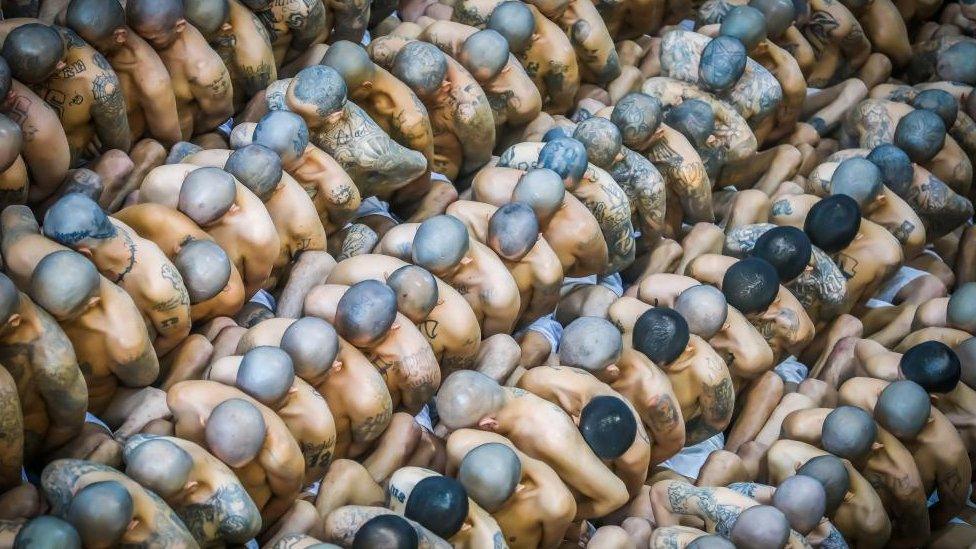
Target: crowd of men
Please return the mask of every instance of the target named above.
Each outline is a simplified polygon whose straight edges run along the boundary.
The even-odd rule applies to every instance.
[[[208,547],[403,549],[591,548],[595,549],[969,547],[976,542],[976,233],[972,200],[976,137],[976,4],[967,0],[374,0],[2,0],[0,50],[0,548]]]

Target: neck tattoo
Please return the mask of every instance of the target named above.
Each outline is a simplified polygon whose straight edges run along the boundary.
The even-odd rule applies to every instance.
[[[128,248],[129,256],[127,266],[114,278],[114,283],[118,284],[122,282],[126,275],[130,273],[134,266],[135,260],[135,244],[129,235],[123,231],[118,232],[125,242],[126,247]]]

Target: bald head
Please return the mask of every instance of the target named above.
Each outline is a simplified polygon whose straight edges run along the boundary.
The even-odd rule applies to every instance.
[[[713,108],[707,103],[697,99],[687,99],[666,111],[665,118],[666,123],[683,135],[690,143],[699,147],[704,147],[708,138],[715,132],[715,118]]]
[[[203,150],[203,148],[196,144],[185,141],[179,141],[172,146],[167,156],[165,163],[168,164],[174,164],[181,163],[186,158]]]
[[[412,525],[404,518],[395,514],[383,514],[375,517],[365,522],[355,534],[352,545],[352,549],[373,549],[377,548],[392,549],[418,549],[418,534]]]
[[[121,4],[114,0],[71,0],[66,11],[66,20],[67,26],[77,33],[81,38],[101,51],[112,39],[115,31],[125,26],[125,14]]]
[[[5,115],[0,115],[0,170],[5,170],[10,167],[17,158],[21,151],[23,141],[21,127]],[[6,98],[6,94],[0,96]]]
[[[361,45],[345,40],[340,40],[329,46],[320,63],[333,69],[343,78],[348,90],[355,92],[365,83],[371,81],[374,75],[375,67],[367,52]]]
[[[699,65],[699,82],[706,90],[714,92],[722,92],[732,87],[742,75],[746,67],[747,55],[746,49],[742,42],[735,38],[728,36],[718,36],[710,41],[705,47],[701,55]]]
[[[539,223],[534,211],[526,204],[518,202],[512,202],[499,208],[490,218],[487,231],[487,243],[496,254],[503,259],[511,261],[519,261],[526,256],[535,245],[539,236]]]
[[[291,388],[295,378],[295,373],[291,358],[285,351],[278,347],[266,346],[258,346],[244,354],[237,373],[236,386],[245,393],[261,403],[274,409],[278,408],[279,404]]]
[[[166,49],[174,43],[182,30],[181,25],[185,25],[183,5],[182,0],[127,0],[125,8],[127,24],[156,49]]]
[[[338,355],[339,349],[339,340],[338,335],[332,325],[319,318],[310,316],[301,318],[290,325],[285,331],[279,345],[282,350],[288,354],[292,361],[295,375],[305,380],[316,379],[331,368]]]
[[[288,87],[286,94],[290,108],[307,120],[311,117],[324,118],[341,111],[346,104],[347,89],[342,76],[335,70],[330,67],[322,65],[316,65],[302,70],[294,77]]]
[[[445,55],[436,47],[428,43],[417,41],[411,41],[397,53],[390,71],[421,98],[431,98],[439,90],[447,72],[448,65]]]
[[[205,429],[205,439],[210,452],[227,465],[236,468],[242,467],[255,459],[263,446],[266,435],[266,424],[260,411],[251,403],[243,399],[236,398],[226,400],[214,408],[209,417]]]
[[[338,301],[335,317],[335,328],[341,336],[357,346],[367,346],[376,343],[386,335],[396,319],[397,305],[395,292],[388,285],[375,280],[366,280],[351,286]]]
[[[584,369],[591,372],[601,372],[619,359],[623,346],[622,337],[619,331],[612,323],[603,318],[583,316],[576,319],[565,328],[558,348],[560,364],[566,366]]]
[[[479,372],[468,370],[459,370],[449,375],[442,383],[436,395],[436,405],[441,421],[451,429],[469,428],[477,425],[480,420],[496,412],[503,404],[504,392],[497,382]]]
[[[580,413],[579,422],[580,433],[587,444],[596,455],[603,459],[615,459],[621,456],[633,445],[637,431],[637,425],[635,415],[631,408],[620,398],[606,395],[594,397],[586,404]]]
[[[633,331],[633,348],[647,356],[658,366],[662,367],[675,361],[687,347],[689,340],[689,326],[683,317],[673,309],[665,307],[654,307],[644,312],[635,323]]]
[[[976,385],[976,337],[972,337],[960,343],[954,348],[961,365],[961,381],[965,383],[971,387]]]
[[[579,123],[573,134],[573,138],[582,143],[586,150],[588,161],[599,167],[609,168],[620,153],[622,146],[622,137],[618,128],[608,119],[601,117],[591,117]]]
[[[277,153],[268,147],[258,144],[251,144],[234,151],[227,160],[224,170],[236,178],[263,201],[268,200],[277,188],[282,176],[282,167],[281,160]]]
[[[826,507],[826,493],[820,482],[810,477],[802,475],[795,475],[786,479],[777,487],[772,500],[772,505],[778,509],[786,516],[791,528],[803,535],[807,534],[817,526],[824,515]]]
[[[822,434],[822,444],[824,449],[837,456],[853,462],[857,462],[866,456],[870,451],[877,435],[877,427],[871,416],[862,409],[852,406],[839,406],[827,415],[823,425]]]
[[[476,447],[465,455],[459,466],[457,478],[466,491],[469,497],[490,513],[497,511],[514,493],[522,477],[521,461],[509,446],[499,443],[487,443]]]
[[[838,457],[831,455],[821,455],[809,460],[797,470],[797,475],[803,475],[817,480],[824,489],[826,497],[825,515],[831,518],[842,502],[850,486],[850,480],[849,473],[843,462]]]
[[[45,81],[53,75],[64,55],[64,44],[58,32],[52,27],[37,23],[29,23],[16,28],[9,33],[2,46],[2,55],[7,62],[14,78],[26,84],[39,84]]]
[[[186,176],[181,187],[178,200],[178,210],[189,217],[201,227],[206,227],[213,224],[229,211],[236,198],[236,183],[234,177],[220,168],[212,167],[202,167],[191,172]]]
[[[531,39],[535,29],[535,20],[529,8],[522,2],[513,0],[501,3],[493,10],[487,24],[487,28],[496,31],[505,38],[511,51],[515,53],[524,52],[531,44]]]
[[[131,453],[126,456],[126,474],[140,484],[165,499],[169,499],[176,496],[186,487],[193,464],[192,458],[186,451],[175,444],[162,438],[154,438],[146,441],[138,445]]]
[[[408,317],[412,322],[419,323],[426,319],[438,302],[439,294],[437,280],[430,272],[423,268],[415,265],[406,265],[396,270],[388,276],[386,283],[396,294],[398,311]]]
[[[75,252],[67,250],[60,250],[45,256],[37,265],[31,276],[29,293],[33,301],[59,320],[69,320],[82,313],[91,299],[97,296],[101,279],[94,265],[83,256]]]
[[[132,497],[123,485],[115,481],[103,481],[87,485],[76,493],[72,499],[65,514],[67,520],[77,531],[85,547],[111,547],[120,542],[133,516],[134,507]]]
[[[512,201],[527,204],[535,213],[538,220],[545,221],[551,218],[562,206],[565,194],[565,188],[559,175],[551,169],[538,168],[529,170],[521,176],[512,194]]]
[[[508,44],[504,36],[495,30],[487,29],[476,32],[463,41],[458,57],[459,60],[478,82],[486,82],[498,76],[507,63],[509,56],[509,49]]]
[[[960,286],[950,295],[947,310],[947,324],[952,327],[966,331],[970,333],[976,333],[976,282],[968,282]]]
[[[936,66],[936,72],[939,80],[943,80],[960,83],[971,86],[976,85],[976,45],[970,40],[965,40],[952,45],[939,55]]]
[[[13,544],[14,549],[82,549],[82,541],[77,531],[70,523],[51,515],[40,515],[27,522],[16,535]]]
[[[876,165],[880,171],[883,183],[894,192],[899,195],[906,195],[914,177],[914,168],[911,160],[905,152],[892,144],[888,143],[875,147],[865,158]]]
[[[728,539],[716,534],[702,536],[697,538],[687,545],[685,549],[735,549],[735,545]]]
[[[100,206],[90,198],[80,193],[71,193],[62,197],[49,208],[45,214],[43,222],[43,232],[45,236],[73,249],[98,247],[107,239],[116,236],[116,229]]]
[[[689,332],[705,339],[709,339],[717,333],[723,326],[727,318],[728,308],[724,294],[714,286],[706,285],[697,285],[689,288],[680,293],[674,302],[674,308],[687,322]]]
[[[572,138],[556,138],[546,143],[540,151],[538,160],[537,167],[550,169],[558,174],[563,181],[565,188],[571,189],[578,185],[586,171],[588,164],[586,149],[582,143]]]
[[[810,208],[804,222],[804,230],[813,245],[830,254],[838,252],[847,247],[856,237],[860,227],[861,219],[860,209],[856,201],[847,195],[838,194],[830,196],[819,201]]]
[[[862,158],[850,158],[841,162],[836,168],[831,178],[831,194],[848,196],[855,200],[859,207],[863,209],[871,204],[881,196],[883,188],[882,176],[879,168],[869,160]]]
[[[961,365],[958,357],[953,350],[943,343],[938,341],[926,341],[911,348],[902,355],[899,366],[902,374],[907,379],[915,382],[922,386],[928,393],[945,394],[954,390],[961,376]]]
[[[738,549],[782,549],[790,537],[790,526],[784,514],[774,507],[766,505],[758,505],[742,511],[736,520],[729,536]]]
[[[737,262],[728,269],[723,277],[722,290],[728,303],[744,314],[751,314],[765,311],[777,297],[779,289],[779,275],[775,267],[765,260],[758,257],[748,257]]]
[[[928,393],[918,384],[911,381],[904,380],[894,382],[887,386],[882,392],[877,401],[874,411],[874,416],[879,425],[900,439],[905,440],[913,440],[925,426],[929,418],[931,405]]]
[[[227,254],[216,242],[209,240],[191,240],[182,246],[172,262],[181,276],[188,292],[191,304],[201,303],[217,296],[227,285],[230,279],[232,268],[231,262]]]
[[[738,39],[745,47],[747,51],[751,51],[757,47],[759,43],[766,39],[766,22],[763,13],[755,8],[747,5],[732,7],[721,24],[719,32],[720,36],[726,36]]]
[[[802,274],[808,265],[812,254],[812,246],[808,236],[801,230],[791,226],[782,226],[771,229],[760,236],[757,240],[751,254],[768,262],[776,269],[780,283],[784,284],[793,280]]]
[[[931,111],[938,115],[943,121],[946,128],[952,128],[957,118],[958,114],[959,104],[955,97],[946,91],[941,89],[931,89],[922,91],[912,100],[911,105],[917,109],[922,109]]]
[[[422,479],[415,485],[407,499],[404,509],[404,516],[422,525],[444,539],[449,539],[461,529],[468,514],[469,508],[469,501],[463,486],[456,480],[450,477],[438,475]]]
[[[414,263],[423,267],[436,275],[446,273],[458,265],[468,251],[469,245],[469,237],[467,229],[461,221],[451,215],[438,215],[428,219],[420,225],[415,235],[412,245],[412,258]]]
[[[909,113],[900,119],[896,127],[894,137],[894,144],[906,152],[913,162],[924,163],[934,158],[943,147],[946,136],[946,127],[944,122],[936,113],[926,110],[918,109]]]
[[[185,18],[206,37],[212,37],[229,18],[230,8],[228,0],[183,0],[185,14]]]
[[[4,274],[0,272],[0,324],[6,323],[19,309],[20,297],[18,289],[8,277]]]
[[[637,150],[645,150],[649,140],[660,125],[662,118],[661,104],[659,100],[649,95],[638,92],[633,92],[626,95],[617,102],[611,114],[610,120],[620,131],[624,145]]]
[[[272,111],[262,117],[255,127],[253,135],[253,143],[269,148],[278,154],[285,163],[292,162],[300,157],[304,153],[309,141],[308,127],[302,118],[294,113],[287,111]]]
[[[796,16],[796,12],[792,0],[750,0],[748,5],[758,10],[764,16],[766,25],[766,31],[768,36],[774,39],[780,37],[792,24]]]

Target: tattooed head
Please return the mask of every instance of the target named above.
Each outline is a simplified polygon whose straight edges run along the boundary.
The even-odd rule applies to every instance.
[[[270,8],[273,0],[241,0],[243,4],[253,11],[258,12],[264,11]]]
[[[947,310],[947,325],[970,333],[976,333],[976,282],[969,282],[959,286],[952,294],[949,298]]]
[[[432,98],[440,90],[447,72],[448,63],[444,54],[436,47],[425,42],[413,41],[404,46],[397,54],[393,62],[391,72],[421,98]]]
[[[626,95],[616,103],[610,117],[611,122],[621,131],[623,144],[636,150],[645,150],[648,141],[654,134],[661,122],[661,104],[658,99],[646,94],[638,92],[633,92]]]
[[[437,475],[425,478],[416,483],[407,499],[404,511],[405,517],[418,523],[437,535],[444,539],[449,539],[461,529],[468,514],[469,504],[467,494],[462,485],[456,479],[446,476]]]
[[[795,475],[784,480],[776,489],[773,495],[772,504],[786,516],[791,528],[805,536],[819,524],[824,515],[826,504],[826,493],[819,481],[804,475]]]
[[[875,164],[865,158],[848,158],[838,164],[830,180],[831,195],[843,195],[851,197],[862,210],[873,205],[876,200],[882,195],[883,183],[881,171]]]
[[[633,348],[647,356],[659,367],[663,367],[675,361],[685,351],[689,341],[689,327],[683,316],[673,309],[665,307],[654,307],[644,312],[635,323],[633,331]]]
[[[854,462],[858,462],[870,452],[877,434],[877,426],[871,416],[865,410],[852,406],[839,406],[829,413],[824,421],[822,431],[822,445],[825,450],[841,458]]]
[[[231,174],[263,201],[267,201],[277,189],[282,177],[282,167],[281,160],[277,153],[269,148],[259,144],[250,144],[235,151],[230,155],[223,169]]]
[[[739,79],[745,70],[747,59],[747,52],[743,43],[735,38],[727,36],[720,36],[711,40],[705,47],[701,55],[699,66],[699,82],[706,90],[714,92],[723,92],[732,87]]]
[[[65,45],[58,31],[52,27],[37,23],[30,23],[18,27],[10,32],[3,44],[2,55],[8,64],[13,77],[26,84],[39,84],[52,77],[61,65],[65,54]]]
[[[117,233],[116,229],[100,206],[90,198],[78,193],[71,193],[62,197],[49,208],[45,214],[43,222],[43,234],[49,238],[76,250],[97,248],[103,244],[105,240],[114,237]]]
[[[232,265],[228,256],[221,246],[212,240],[191,240],[182,246],[172,262],[181,276],[188,292],[190,303],[195,304],[203,302],[217,296],[228,284],[232,271]]]
[[[487,28],[496,31],[504,37],[508,44],[508,48],[516,54],[524,52],[531,45],[531,41],[535,28],[535,21],[531,10],[521,1],[511,0],[499,4],[492,12],[487,24]]]
[[[728,539],[716,534],[702,536],[697,538],[687,545],[685,549],[735,549],[736,546]]]
[[[60,549],[81,549],[82,541],[77,531],[70,523],[51,515],[41,515],[30,520],[20,529],[14,540],[13,547],[17,548]]]
[[[20,299],[19,291],[10,279],[4,274],[0,273],[0,324],[4,324],[11,319],[12,316],[18,312]],[[2,331],[3,327],[0,327],[0,331]]]
[[[540,151],[537,164],[537,168],[547,168],[557,173],[562,178],[565,189],[574,189],[580,182],[588,166],[587,155],[585,146],[577,140],[570,138],[557,138],[545,144]]]
[[[353,344],[360,347],[375,344],[385,336],[396,319],[397,309],[396,295],[392,289],[384,283],[374,280],[366,280],[351,286],[343,295],[337,304],[335,316],[335,326],[338,333]]]
[[[762,14],[765,20],[766,30],[767,35],[773,39],[779,38],[789,27],[794,21],[796,14],[795,6],[791,0],[750,0],[748,6],[756,9]]]
[[[470,370],[460,370],[450,374],[443,382],[436,396],[436,408],[441,419],[450,429],[458,429],[474,427],[484,420],[491,417],[504,404],[505,392],[498,383],[484,374]]]
[[[916,382],[928,392],[938,394],[945,394],[954,390],[959,381],[961,374],[961,364],[958,357],[953,350],[940,341],[926,341],[911,348],[902,355],[899,366],[902,373],[906,379]]]
[[[352,545],[352,549],[371,549],[379,547],[394,549],[417,549],[419,541],[417,532],[407,520],[397,514],[383,514],[375,517],[365,522],[355,534]]]
[[[866,159],[873,163],[879,168],[883,183],[899,196],[906,195],[914,177],[914,168],[911,160],[905,152],[890,143],[886,143],[876,147],[867,155]]]
[[[804,230],[813,245],[830,254],[838,252],[847,247],[855,238],[860,227],[861,219],[860,209],[855,200],[845,195],[839,194],[827,197],[819,201],[810,208],[804,222]]]
[[[512,202],[497,209],[489,220],[487,231],[487,244],[502,259],[510,261],[519,261],[527,255],[535,245],[539,238],[539,225],[537,217],[531,207],[526,204],[518,202]]]
[[[793,280],[802,274],[809,262],[812,254],[812,246],[808,236],[801,230],[791,226],[775,227],[764,233],[757,239],[751,254],[767,261],[776,269],[780,282],[784,284]]]
[[[713,109],[707,102],[696,99],[686,99],[679,104],[667,110],[665,117],[667,124],[685,136],[691,144],[702,149],[706,144],[707,139],[715,133],[715,118]]]
[[[66,175],[61,190],[64,195],[75,193],[81,194],[97,202],[99,199],[104,189],[104,185],[100,176],[94,171],[84,168],[70,170]]]
[[[597,456],[603,459],[615,459],[621,456],[633,445],[637,432],[637,426],[634,412],[622,399],[614,396],[597,396],[588,402],[581,411],[579,421],[579,429],[586,443]]]
[[[266,424],[262,414],[255,405],[241,398],[227,399],[215,407],[207,420],[205,431],[205,438],[208,448],[212,454],[230,467],[237,468],[245,466],[257,457],[263,445],[266,435]]]
[[[944,90],[938,89],[922,90],[912,101],[911,104],[915,109],[923,109],[931,111],[937,114],[943,121],[946,128],[952,128],[958,116],[959,104],[955,97]]]
[[[338,335],[332,325],[322,319],[310,316],[301,318],[290,325],[285,331],[279,345],[291,358],[295,373],[299,377],[306,381],[316,379],[330,369],[333,365],[339,352],[339,340]]]
[[[128,490],[120,482],[110,480],[92,483],[79,490],[72,499],[66,512],[66,519],[77,531],[85,547],[107,547],[115,545],[121,541],[133,517],[134,507],[133,500]]]
[[[874,416],[879,425],[901,440],[911,441],[920,433],[927,423],[931,412],[931,403],[929,395],[921,386],[911,380],[894,381],[884,389],[878,398],[874,411]]]
[[[18,157],[21,151],[23,140],[23,134],[20,126],[5,115],[0,114],[0,170],[5,170],[11,166]]]
[[[768,549],[785,547],[790,535],[790,526],[784,514],[774,507],[766,505],[758,505],[744,510],[739,515],[730,533],[730,539],[735,543],[736,547],[751,549]]]
[[[228,0],[183,0],[184,6],[185,18],[207,38],[209,39],[213,37],[229,19],[230,12],[230,8]]]
[[[497,511],[514,493],[522,477],[522,468],[520,459],[509,446],[501,443],[487,443],[475,447],[464,456],[459,466],[457,476],[459,481],[465,489],[469,497],[490,513]]]
[[[331,44],[319,64],[331,67],[341,75],[348,89],[352,93],[374,78],[375,66],[366,51],[361,45],[345,40],[341,40]]]
[[[74,31],[84,40],[103,53],[114,49],[120,43],[124,43],[126,30],[125,13],[120,3],[112,0],[71,0],[66,11],[66,22],[68,27]]]
[[[798,469],[796,474],[810,477],[820,482],[826,494],[825,516],[832,517],[842,502],[850,486],[850,480],[849,473],[843,462],[838,457],[831,455],[822,455],[810,459]]]
[[[504,36],[495,30],[488,29],[477,32],[468,37],[462,45],[457,59],[472,75],[479,82],[486,82],[499,75],[508,62],[509,54],[508,44]]]
[[[976,84],[976,43],[970,40],[965,40],[952,45],[939,55],[936,65],[936,71],[938,79],[965,84],[971,86]]]
[[[185,28],[183,1],[179,0],[128,0],[125,6],[127,23],[135,32],[157,49],[166,49],[174,43]]]
[[[513,191],[512,201],[526,204],[533,210],[540,222],[548,221],[562,206],[565,194],[565,188],[559,174],[550,169],[542,168],[529,170],[521,176]]]
[[[567,326],[563,332],[559,347],[559,354],[560,364],[597,373],[601,372],[615,363],[620,357],[623,348],[622,337],[619,331],[612,323],[603,318],[583,316],[576,319]]]
[[[32,300],[61,322],[71,320],[84,312],[98,295],[101,278],[93,264],[80,254],[69,250],[60,250],[47,255],[37,265],[31,276],[29,294]]]
[[[765,260],[758,257],[750,257],[741,260],[732,265],[725,273],[722,284],[722,291],[730,305],[747,315],[764,311],[771,305],[778,295],[779,285],[779,276],[774,266]]]
[[[421,224],[416,233],[412,245],[412,258],[414,263],[423,267],[436,275],[448,273],[461,262],[469,248],[469,237],[466,226],[455,217],[448,215],[440,215],[428,219]]]
[[[760,42],[766,39],[766,22],[763,13],[751,6],[736,6],[731,9],[722,22],[719,32],[720,36],[727,36],[738,39],[745,47],[747,51],[751,51],[758,46]]]
[[[567,137],[571,137],[566,128],[559,126],[554,126],[545,132],[541,140],[544,144],[555,139]]]
[[[217,221],[230,210],[236,198],[236,185],[234,177],[221,169],[213,167],[203,167],[190,172],[185,178],[180,190],[178,202],[178,210],[189,217],[201,227],[208,227]]]
[[[906,152],[914,163],[924,163],[935,157],[943,147],[946,137],[946,127],[941,117],[932,111],[926,110],[915,110],[900,119],[896,127],[894,137],[894,144]]]
[[[253,136],[257,123],[253,122],[245,122],[235,125],[229,137],[229,143],[231,148],[236,150],[253,142]]]
[[[608,119],[601,117],[591,117],[579,123],[573,134],[573,138],[582,143],[586,150],[588,161],[599,167],[608,168],[619,158],[622,147],[622,136],[620,130]]]
[[[287,89],[286,100],[290,110],[300,115],[305,119],[307,124],[317,126],[327,121],[334,115],[342,111],[345,105],[347,97],[347,89],[341,75],[329,66],[317,65],[302,70],[293,78]]]
[[[398,310],[416,324],[425,320],[438,303],[439,293],[437,280],[431,273],[422,267],[414,265],[406,265],[399,268],[389,275],[386,282],[396,293]]]
[[[186,487],[193,464],[191,456],[182,448],[170,441],[162,438],[153,438],[139,444],[131,453],[127,453],[125,473],[141,485],[167,500],[176,496]]]
[[[309,139],[308,127],[302,118],[294,113],[286,111],[273,111],[262,117],[255,127],[253,135],[253,143],[264,146],[278,153],[286,166],[301,157],[308,145]]]
[[[203,148],[196,144],[185,141],[179,141],[172,146],[167,156],[165,163],[168,164],[174,164],[181,163],[186,158],[203,150]]]
[[[690,287],[679,294],[674,303],[674,309],[684,318],[688,325],[689,332],[707,340],[716,334],[724,325],[727,319],[728,309],[726,299],[723,293],[713,286],[703,284]]]
[[[263,404],[274,409],[279,408],[282,401],[294,383],[295,373],[292,361],[288,353],[278,347],[268,346],[258,346],[245,353],[241,360],[236,379],[236,386],[242,391]]]

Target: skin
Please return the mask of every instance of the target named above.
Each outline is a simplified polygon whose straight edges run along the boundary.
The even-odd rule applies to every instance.
[[[811,67],[811,71],[806,73],[808,85],[819,88],[827,87],[831,80],[839,76],[843,78],[858,70],[866,62],[871,51],[871,45],[854,15],[841,3],[816,0],[809,3],[810,14],[805,23],[799,26],[799,30],[813,50],[817,63]],[[847,61],[847,68],[843,67],[841,60]]]
[[[324,42],[329,36],[332,27],[328,11],[324,3],[320,1],[306,2],[302,0],[287,0],[286,2],[271,2],[267,9],[255,13],[262,22],[269,35],[274,54],[275,64],[280,67],[298,58],[313,45]]]
[[[28,188],[28,199],[33,202],[42,200],[54,192],[63,181],[70,164],[71,154],[68,141],[56,111],[30,89],[17,81],[13,81],[9,92],[0,105],[0,111],[21,127],[22,139],[21,154],[31,179],[31,184]],[[19,198],[22,191],[16,193]]]
[[[516,53],[516,57],[525,69],[527,75],[532,79],[540,93],[543,103],[543,111],[552,114],[565,114],[570,110],[580,84],[580,69],[575,51],[568,37],[557,24],[548,18],[534,5],[528,5],[535,21],[535,32],[532,36],[530,45],[525,51]]]
[[[18,387],[14,379],[9,372],[3,369],[0,373],[0,393],[5,397],[2,412],[3,421],[0,430],[5,440],[10,441],[5,446],[1,454],[3,461],[3,465],[0,469],[0,484],[6,489],[15,488],[20,482],[19,476],[23,465],[23,457],[25,442],[25,424],[21,404],[18,398]]]
[[[234,92],[235,110],[239,110],[246,100],[266,88],[269,84],[277,79],[277,66],[269,34],[260,17],[237,0],[228,0],[229,14],[228,20],[213,35],[206,38],[220,57],[229,72]]]
[[[336,509],[325,522],[322,528],[324,540],[346,546],[351,546],[356,534],[364,523],[376,516],[394,514],[394,512],[382,507],[373,507],[353,505],[348,505]],[[446,549],[452,545],[440,538],[422,526],[408,519],[408,523],[417,531],[419,542],[418,548],[429,549]]]

